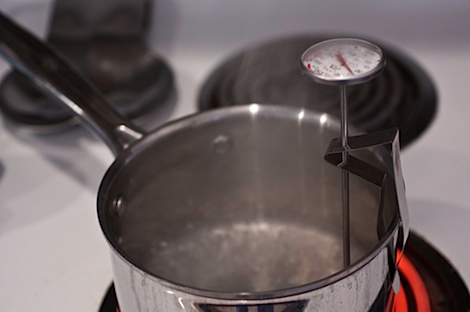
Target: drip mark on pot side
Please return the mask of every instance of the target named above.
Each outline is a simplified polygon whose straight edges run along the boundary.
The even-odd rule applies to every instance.
[[[118,217],[122,217],[127,207],[127,203],[124,196],[122,194],[118,196],[114,202],[114,211],[116,216]]]
[[[232,144],[232,140],[228,136],[224,135],[218,135],[212,142],[212,147],[216,154],[226,154],[231,148]]]

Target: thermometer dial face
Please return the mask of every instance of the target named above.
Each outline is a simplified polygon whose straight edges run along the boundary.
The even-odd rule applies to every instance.
[[[343,38],[324,41],[314,45],[305,51],[301,58],[301,68],[304,73],[316,81],[324,84],[343,85],[351,85],[365,82],[377,76],[383,70],[385,63],[382,51],[379,47],[369,42],[358,39]]]

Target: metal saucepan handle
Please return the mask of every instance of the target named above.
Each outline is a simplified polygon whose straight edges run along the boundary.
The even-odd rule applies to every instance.
[[[0,55],[20,72],[30,79],[32,83],[45,93],[48,97],[69,110],[75,115],[81,119],[82,123],[107,144],[114,154],[118,154],[133,142],[139,139],[144,135],[144,131],[136,127],[113,109],[98,89],[82,74],[66,61],[64,57],[52,47],[43,42],[0,12]]]

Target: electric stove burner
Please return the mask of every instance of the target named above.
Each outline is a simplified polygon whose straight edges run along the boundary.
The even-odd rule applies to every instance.
[[[394,299],[394,306],[391,312],[466,312],[470,311],[470,295],[464,283],[457,272],[447,260],[421,237],[411,231],[406,246],[405,256],[400,264],[400,272],[402,289]],[[114,286],[111,285],[101,305],[99,312],[119,312]]]
[[[73,6],[69,0],[58,0],[54,2],[47,41],[63,55],[70,63],[81,71],[97,87],[116,110],[142,127],[154,126],[148,124],[162,121],[167,118],[175,102],[175,92],[173,72],[161,56],[148,47],[144,40],[151,17],[147,1],[106,1],[98,5],[93,1],[87,1]],[[44,133],[56,132],[78,124],[78,119],[45,96],[18,71],[14,70],[6,75],[0,85],[0,111],[7,121],[31,132]],[[31,29],[42,28],[43,19],[34,18],[37,8],[31,5],[26,5],[14,12],[15,19],[32,21]]]
[[[431,311],[442,312],[466,312],[470,311],[470,295],[468,289],[459,275],[448,260],[422,238],[411,231],[405,250],[405,254],[409,262],[399,266],[406,270],[409,265],[413,266],[419,276],[422,280],[429,296]],[[417,296],[412,296],[414,287],[413,282],[417,279],[415,274],[400,274],[406,277],[401,279],[408,303],[408,311],[425,312],[420,301],[424,299]]]
[[[51,101],[17,71],[12,71],[3,81],[0,86],[0,111],[7,120],[32,132],[47,133],[56,132],[78,124],[78,120],[60,106]],[[145,75],[134,75],[130,79],[116,82],[122,86],[108,90],[105,82],[100,85],[98,81],[94,81],[103,92],[108,101],[123,115],[140,123],[147,121],[147,115],[151,116],[173,104],[175,91],[172,72],[166,63],[161,60],[156,60],[146,71]],[[152,81],[151,85],[147,82],[150,77]]]
[[[300,74],[299,63],[300,57],[304,51],[315,43],[328,39],[342,37],[310,36],[300,36],[276,40],[256,46],[228,59],[211,74],[202,88],[199,99],[199,108],[203,110],[246,103],[262,103],[310,107],[318,111],[340,116],[340,99],[336,87],[316,84]],[[377,78],[367,83],[349,87],[348,92],[350,122],[356,126],[370,132],[393,127],[400,127],[402,147],[408,144],[422,133],[432,120],[435,114],[437,103],[437,98],[434,85],[429,77],[419,65],[399,51],[378,43],[384,53],[387,64],[383,73]]]

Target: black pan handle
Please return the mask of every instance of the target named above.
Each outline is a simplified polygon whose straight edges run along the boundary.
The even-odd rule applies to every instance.
[[[33,35],[0,12],[0,55],[48,96],[52,100],[66,108],[79,118],[82,123],[106,143],[113,153],[117,155],[132,143],[142,138],[145,132],[134,125],[114,110],[101,93],[85,76],[76,69],[57,51],[46,43],[41,41]]]

